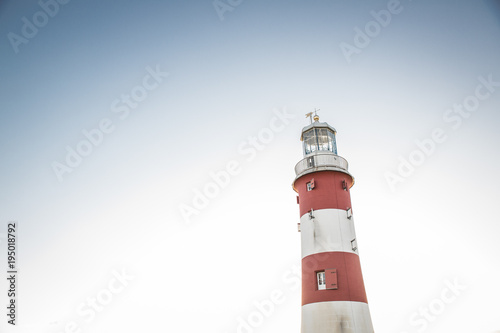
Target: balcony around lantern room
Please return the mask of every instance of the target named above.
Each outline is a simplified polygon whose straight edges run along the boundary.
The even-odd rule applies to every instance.
[[[309,154],[303,159],[297,163],[295,167],[296,179],[306,174],[319,171],[324,171],[328,170],[335,171],[340,171],[348,174],[348,163],[346,159],[331,152],[320,151],[316,151]]]

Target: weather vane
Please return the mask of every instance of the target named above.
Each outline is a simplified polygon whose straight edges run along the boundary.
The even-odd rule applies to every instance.
[[[317,111],[320,111],[320,109],[316,109],[315,107],[314,114],[314,119],[313,116],[312,117],[313,113],[314,112],[310,112],[306,114],[306,118],[309,117],[312,125],[313,122],[313,118],[316,122],[317,121],[319,120],[319,116],[317,115]]]

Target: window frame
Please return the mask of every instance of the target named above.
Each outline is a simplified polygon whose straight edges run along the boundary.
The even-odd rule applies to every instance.
[[[326,290],[326,286],[325,271],[317,271],[316,274],[316,284],[317,290]]]

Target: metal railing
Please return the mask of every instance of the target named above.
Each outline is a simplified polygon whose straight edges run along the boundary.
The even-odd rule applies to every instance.
[[[327,170],[330,168],[335,169],[340,169],[348,171],[348,164],[347,160],[340,156],[329,153],[319,153],[308,156],[300,161],[296,164],[295,169],[296,176],[298,176],[309,171],[320,170],[320,169]]]

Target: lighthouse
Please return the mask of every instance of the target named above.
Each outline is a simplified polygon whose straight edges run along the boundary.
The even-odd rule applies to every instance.
[[[302,129],[301,138],[304,158],[298,162],[295,168],[296,175],[292,188],[298,193],[297,200],[300,211],[299,230],[301,233],[302,281],[302,333],[373,333],[373,329],[361,269],[350,196],[350,190],[354,183],[354,178],[348,171],[348,162],[337,154],[336,129],[324,122],[319,122],[319,116],[308,113],[312,123]]]

